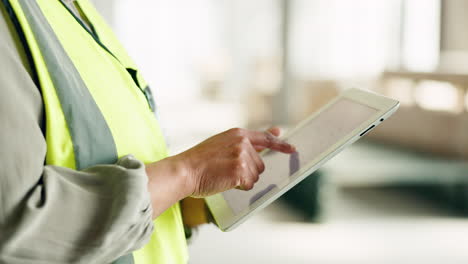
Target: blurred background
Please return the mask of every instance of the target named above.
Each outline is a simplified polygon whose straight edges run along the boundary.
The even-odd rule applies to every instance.
[[[370,89],[400,100],[403,105],[396,114],[368,136],[342,153],[283,197],[233,232],[223,233],[212,225],[202,227],[190,246],[191,263],[357,263],[361,264],[390,263],[468,263],[468,83],[468,0],[171,0],[95,0],[96,5],[114,29],[152,86],[158,106],[158,112],[173,154],[183,151],[211,135],[232,127],[264,129],[274,123],[287,129],[322,106],[344,89],[355,87]]]

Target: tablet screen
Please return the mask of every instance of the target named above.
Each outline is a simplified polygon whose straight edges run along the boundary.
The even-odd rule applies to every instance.
[[[324,152],[378,112],[378,110],[358,103],[348,99],[342,98],[319,114],[298,130],[288,136],[287,141],[296,147],[297,152],[292,154],[285,154],[277,152],[269,151],[262,157],[265,164],[265,170],[260,176],[259,181],[255,184],[254,188],[248,191],[243,191],[235,189],[227,191],[223,193],[224,198],[235,214],[239,213],[273,190],[280,189],[285,186],[292,180],[298,176],[297,172]]]

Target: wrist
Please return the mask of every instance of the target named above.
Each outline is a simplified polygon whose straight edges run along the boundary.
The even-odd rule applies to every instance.
[[[172,193],[177,195],[178,200],[181,200],[186,197],[191,195],[193,192],[193,186],[189,172],[187,167],[182,160],[176,157],[177,156],[172,156],[150,164],[146,164],[146,172],[148,176],[148,186],[150,190],[157,190],[162,188],[161,183],[167,183],[171,182],[173,184],[164,184],[170,188]],[[165,180],[161,179],[165,177]]]
[[[181,199],[191,196],[194,192],[195,186],[192,173],[192,170],[191,170],[187,160],[179,154],[179,155],[169,157],[163,160],[169,164],[172,175],[177,175],[179,184],[182,195]]]
[[[177,158],[169,157],[157,162],[147,164],[145,169],[148,177],[148,190],[150,194],[151,201],[153,208],[153,218],[156,218],[171,206],[186,197],[192,195],[194,189],[193,186],[190,174],[186,166],[184,165],[183,161]]]

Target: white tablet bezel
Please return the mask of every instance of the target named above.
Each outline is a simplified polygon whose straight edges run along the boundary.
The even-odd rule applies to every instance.
[[[302,168],[291,177],[291,181],[283,187],[275,190],[276,192],[271,191],[246,209],[242,210],[239,214],[235,215],[221,193],[205,198],[208,206],[219,228],[224,231],[229,231],[233,229],[243,222],[253,214],[264,208],[320,167],[326,162],[344,149],[344,148],[353,143],[366,133],[392,115],[398,108],[399,102],[395,100],[367,91],[356,89],[348,89],[313,114],[283,136],[282,138],[287,139],[289,135],[300,129],[311,120],[313,119],[326,109],[342,98],[350,99],[351,100],[378,110],[379,111],[351,132],[319,155]]]

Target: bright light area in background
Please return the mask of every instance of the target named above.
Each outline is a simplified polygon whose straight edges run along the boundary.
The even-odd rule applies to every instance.
[[[413,87],[414,83],[412,80],[404,79],[392,79],[387,85],[388,89],[386,95],[399,101],[403,105],[413,105],[414,103],[413,92]]]
[[[403,79],[394,79],[389,81],[386,85],[388,87],[386,95],[400,101],[402,105],[410,106],[415,104],[424,109],[434,111],[444,111],[458,113],[463,110],[465,106],[460,105],[463,100],[459,97],[462,96],[457,87],[448,82],[434,81],[422,81],[416,82],[413,80],[401,78]],[[466,99],[468,103],[468,95]]]
[[[153,86],[162,104],[178,103],[196,98],[200,99],[202,89],[205,81],[220,81],[221,99],[238,102],[245,99],[245,94],[249,92],[251,82],[260,63],[265,61],[274,63],[278,60],[279,38],[279,5],[277,1],[263,0],[252,1],[248,0],[224,1],[202,0],[185,1],[179,0],[170,1],[164,0],[145,1],[141,0],[116,0],[116,13],[119,18],[116,22],[116,31],[142,70],[148,80]]]
[[[167,1],[163,0],[145,1],[141,0],[117,0],[116,5],[116,31],[126,47],[141,69],[146,79],[154,88],[159,105],[190,101],[199,97],[201,68],[203,64],[216,58],[221,59],[225,57],[220,38],[218,15],[219,11],[213,1],[209,0],[184,1],[180,0]]]
[[[172,153],[177,153],[190,147],[208,137],[231,127],[245,126],[246,122],[246,115],[243,105],[237,101],[211,101],[203,97],[202,90],[207,81],[215,81],[222,82],[230,65],[229,59],[224,37],[227,25],[223,17],[225,6],[216,1],[208,0],[195,0],[191,1],[175,0],[170,1],[164,0],[145,1],[141,0],[115,0],[116,19],[115,24],[117,34],[134,59],[153,90],[161,123]]]
[[[440,0],[405,0],[403,30],[403,64],[406,69],[414,71],[435,71],[439,63],[440,29],[440,21],[441,5]]]
[[[414,92],[414,96],[417,104],[421,107],[428,110],[441,111],[457,112],[461,110],[458,106],[459,98],[458,99],[459,94],[456,87],[451,84],[446,82],[428,81],[423,81],[416,86]]]
[[[366,77],[374,76],[382,72],[389,64],[394,63],[399,51],[400,7],[400,1],[376,0],[355,0],[351,1],[331,0],[297,0],[293,2],[290,49],[291,55],[291,65],[293,73],[302,79],[324,78],[328,79]]]

